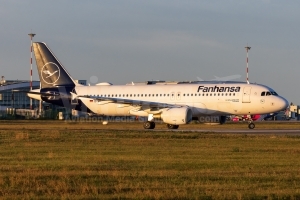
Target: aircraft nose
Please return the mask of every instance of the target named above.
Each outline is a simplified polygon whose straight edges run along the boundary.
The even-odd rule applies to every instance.
[[[282,110],[286,109],[289,105],[289,103],[285,98],[281,97],[280,96],[277,104],[278,105],[278,109]]]

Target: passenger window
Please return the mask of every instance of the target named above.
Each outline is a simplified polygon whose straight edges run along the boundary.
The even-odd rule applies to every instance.
[[[212,96],[211,92],[210,95],[211,96]]]
[[[190,95],[193,96],[193,94]]]

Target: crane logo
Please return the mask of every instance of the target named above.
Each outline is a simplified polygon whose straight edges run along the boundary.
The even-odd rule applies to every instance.
[[[60,76],[60,70],[57,64],[56,64],[52,62],[47,62],[42,68],[41,72],[41,76],[44,82],[48,84],[53,84],[57,82]]]

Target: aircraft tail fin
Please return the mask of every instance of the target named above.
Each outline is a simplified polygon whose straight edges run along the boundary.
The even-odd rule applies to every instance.
[[[65,69],[45,43],[38,42],[34,42],[33,45],[34,53],[39,76],[41,84],[41,88],[50,88],[62,86],[69,86],[74,87],[72,86],[78,85],[76,83]]]

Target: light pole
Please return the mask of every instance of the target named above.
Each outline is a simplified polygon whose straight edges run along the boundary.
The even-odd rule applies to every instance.
[[[245,48],[246,48],[247,55],[246,62],[246,73],[247,79],[246,77],[247,84],[249,84],[249,80],[248,69],[248,51],[252,48],[247,45]]]
[[[30,55],[30,92],[32,89],[32,49],[33,45],[32,38],[37,34],[31,33],[29,34],[28,34],[30,38],[31,42],[31,46],[30,51],[31,52]],[[32,110],[32,100],[30,97],[30,110]]]

